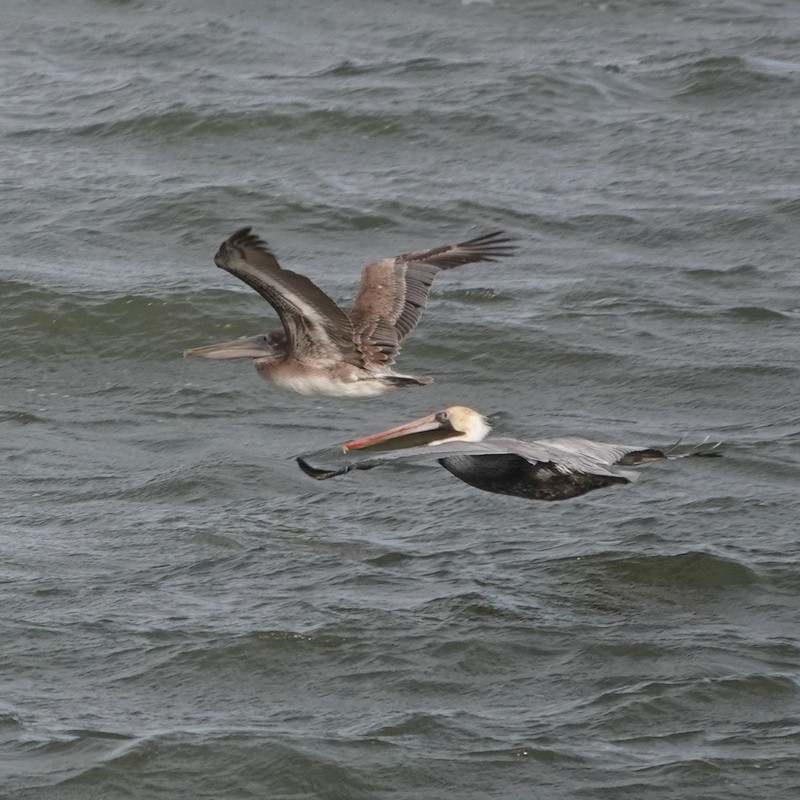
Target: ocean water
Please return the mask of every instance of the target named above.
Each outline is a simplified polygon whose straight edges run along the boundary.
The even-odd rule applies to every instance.
[[[0,796],[11,798],[422,798],[795,799],[800,791],[800,269],[800,10],[793,2],[460,2],[188,0],[7,0],[2,8],[0,139],[0,312],[3,322],[0,382]],[[185,348],[274,328],[275,316],[261,298],[212,264],[218,243],[246,224],[269,241],[284,265],[305,273],[346,307],[365,261],[503,228],[520,246],[510,259],[440,274],[420,326],[407,340],[397,369],[436,378],[434,385],[363,402],[299,397],[260,381],[250,365],[182,359]],[[499,433],[520,438],[573,434],[653,446],[708,436],[725,441],[724,457],[652,465],[637,484],[551,505],[477,492],[435,467],[395,465],[316,484],[295,468],[297,453],[328,464],[338,443],[456,403],[490,414]]]

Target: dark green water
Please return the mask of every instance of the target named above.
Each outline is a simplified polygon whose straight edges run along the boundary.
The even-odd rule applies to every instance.
[[[2,8],[0,143],[0,315],[4,329],[0,361],[0,796],[12,798],[412,798],[795,799],[800,791],[800,411],[800,270],[800,12],[794,3],[330,2],[10,2]],[[250,366],[183,360],[184,348],[273,328],[267,304],[212,264],[222,239],[248,223],[270,243],[285,265],[307,274],[346,306],[365,261],[502,228],[521,242],[514,259],[453,270],[437,279],[426,315],[404,349],[398,369],[437,378],[433,386],[360,402],[299,398],[260,382]],[[525,438],[571,434],[656,445],[708,435],[727,442],[725,457],[652,466],[637,484],[550,506],[476,492],[439,469],[397,465],[317,485],[296,469],[293,458],[455,403],[494,415],[498,433]]]

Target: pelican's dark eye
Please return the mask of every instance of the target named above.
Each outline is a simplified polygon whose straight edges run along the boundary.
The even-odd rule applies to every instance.
[[[435,419],[437,423],[443,424],[449,422],[449,415],[447,411],[440,411],[435,414]]]

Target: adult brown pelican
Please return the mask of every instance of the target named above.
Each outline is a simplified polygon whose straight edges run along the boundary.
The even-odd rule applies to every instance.
[[[658,460],[678,458],[691,455],[711,455],[721,444],[708,442],[690,446],[677,444],[666,448],[657,448],[604,443],[577,437],[546,439],[525,442],[510,438],[493,438],[483,442],[491,429],[486,417],[467,407],[454,406],[374,435],[350,441],[344,445],[344,450],[383,451],[334,470],[316,469],[301,458],[296,459],[302,470],[315,479],[323,480],[355,470],[370,469],[390,461],[434,459],[455,477],[478,489],[527,499],[555,501],[576,497],[592,490],[618,484],[628,484],[639,477],[634,470],[622,469]]]
[[[395,388],[425,385],[434,379],[394,373],[391,367],[399,353],[402,339],[416,327],[426,303],[430,285],[438,272],[469,263],[494,260],[512,253],[511,241],[498,230],[461,243],[374,261],[363,268],[359,290],[352,310],[345,312],[307,277],[282,268],[268,246],[246,227],[236,232],[219,247],[214,263],[252,287],[274,307],[284,328],[258,336],[187,350],[185,355],[214,359],[251,358],[260,376],[299,394],[358,398],[376,396]]]

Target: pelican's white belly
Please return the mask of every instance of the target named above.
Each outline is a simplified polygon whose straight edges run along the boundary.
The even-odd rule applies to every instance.
[[[271,377],[274,383],[284,388],[305,396],[321,396],[359,398],[365,398],[379,396],[389,391],[394,387],[385,384],[378,379],[370,378],[352,381],[344,381],[336,379],[324,374],[289,374],[277,371]]]

